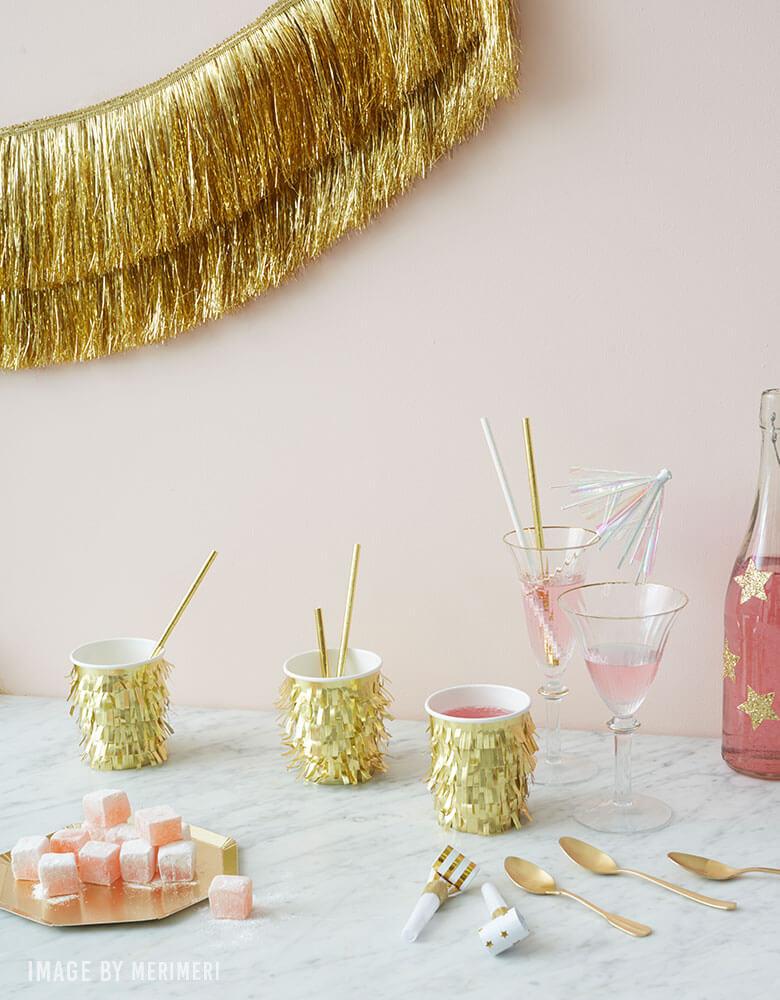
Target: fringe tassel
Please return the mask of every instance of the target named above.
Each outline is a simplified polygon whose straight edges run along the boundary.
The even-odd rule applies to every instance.
[[[0,363],[8,369],[90,358],[165,339],[230,310],[282,280],[353,227],[362,226],[452,146],[477,131],[495,100],[513,93],[516,81],[511,0],[283,0],[232,38],[155,84],[91,109],[0,131]]]

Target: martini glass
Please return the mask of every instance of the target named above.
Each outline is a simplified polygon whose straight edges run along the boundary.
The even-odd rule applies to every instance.
[[[614,716],[607,724],[615,739],[615,787],[611,797],[586,800],[575,810],[574,817],[585,826],[598,831],[616,833],[631,833],[660,829],[670,821],[673,812],[669,806],[654,797],[634,794],[631,785],[631,736],[639,724],[634,715],[642,704],[656,675],[672,625],[689,600],[683,592],[667,586],[649,583],[610,582],[579,586],[559,596],[559,607],[569,616],[583,645],[586,665],[599,694]]]
[[[563,754],[561,748],[560,713],[561,702],[569,692],[563,681],[566,667],[572,655],[576,642],[575,632],[568,618],[558,606],[558,595],[584,582],[586,565],[590,550],[600,540],[597,532],[577,527],[544,525],[542,529],[543,545],[539,548],[535,528],[522,528],[519,538],[514,530],[503,537],[513,556],[522,590],[524,610],[531,648],[537,663],[544,673],[544,682],[538,691],[545,700],[546,724],[542,745],[542,755],[535,768],[534,779],[538,784],[561,785],[587,780],[597,774],[597,766],[590,758],[574,754]]]

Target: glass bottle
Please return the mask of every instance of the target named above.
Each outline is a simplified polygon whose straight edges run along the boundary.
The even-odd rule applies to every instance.
[[[780,779],[780,389],[769,389],[762,394],[760,413],[762,440],[758,490],[746,536],[733,568],[726,593],[723,659],[723,758],[734,770],[760,778]]]

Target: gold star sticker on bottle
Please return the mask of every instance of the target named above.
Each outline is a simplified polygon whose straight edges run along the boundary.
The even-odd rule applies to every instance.
[[[741,575],[735,576],[734,580],[741,589],[740,604],[746,603],[750,598],[755,597],[766,602],[767,598],[765,587],[772,574],[771,572],[763,572],[757,569],[751,557],[745,572]]]
[[[747,690],[748,694],[746,701],[736,707],[749,716],[754,732],[764,721],[779,720],[778,716],[773,709],[774,692],[759,694],[748,685]]]
[[[740,659],[739,655],[732,652],[729,648],[727,639],[723,648],[723,677],[735,681],[735,669]]]
[[[507,938],[508,936],[508,931],[504,930],[503,929],[500,933],[502,938]]]

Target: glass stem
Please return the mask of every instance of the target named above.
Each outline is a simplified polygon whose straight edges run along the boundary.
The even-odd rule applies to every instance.
[[[544,687],[540,688],[539,692],[545,699],[545,706],[546,724],[544,740],[544,762],[549,765],[556,765],[560,763],[561,753],[560,705],[568,690],[559,682],[551,683]]]
[[[640,725],[634,717],[626,719],[613,718],[608,725],[614,734],[615,756],[615,782],[613,802],[618,806],[630,806],[632,801],[631,752],[633,731]]]

